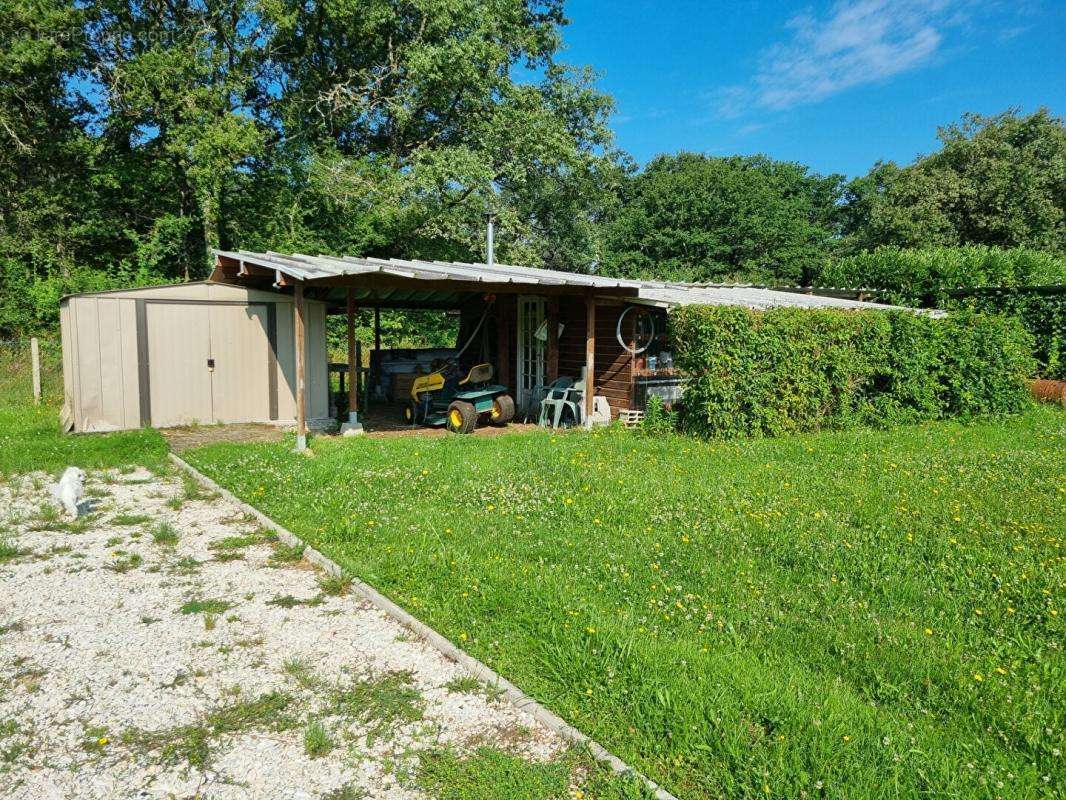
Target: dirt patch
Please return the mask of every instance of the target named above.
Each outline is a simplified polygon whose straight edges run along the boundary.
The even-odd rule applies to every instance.
[[[185,450],[217,443],[237,443],[278,442],[284,439],[287,429],[276,426],[260,424],[233,424],[229,425],[196,426],[160,429],[173,452],[180,453]],[[371,411],[359,414],[367,435],[388,437],[421,436],[437,437],[454,435],[442,428],[433,428],[422,426],[412,427],[402,422],[402,406],[398,405],[376,406]],[[513,422],[505,426],[498,427],[487,425],[480,426],[470,435],[489,436],[534,430],[537,425]],[[324,433],[316,433],[313,435],[329,435]]]
[[[276,426],[257,424],[234,424],[230,425],[198,426],[160,429],[160,432],[168,442],[172,451],[179,453],[185,450],[210,444],[221,443],[276,442],[284,438],[284,430]]]
[[[442,427],[434,428],[423,426],[412,427],[402,421],[404,404],[400,403],[375,404],[371,408],[359,413],[366,434],[374,436],[440,436],[453,435]],[[471,435],[488,436],[532,430],[536,425],[517,422],[512,422],[504,426],[479,425]]]

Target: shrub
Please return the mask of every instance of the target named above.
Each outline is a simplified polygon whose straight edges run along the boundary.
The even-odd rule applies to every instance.
[[[1022,248],[1006,249],[983,246],[953,247],[913,248],[884,247],[829,261],[815,278],[815,283],[824,286],[879,289],[882,301],[911,306],[936,306],[945,303],[945,291],[961,287],[1011,287],[1066,284],[1066,255]]]
[[[877,289],[879,301],[903,305],[975,310],[1018,317],[1035,340],[1036,374],[1041,377],[1066,379],[1066,297],[1060,294],[1045,294],[1027,287],[1066,285],[1066,255],[1022,248],[1006,249],[982,246],[967,247],[906,249],[885,247],[837,259],[826,264],[815,278],[815,284]],[[977,287],[996,288],[959,294],[955,289],[973,289]]]
[[[641,424],[641,430],[645,433],[651,435],[664,435],[672,432],[677,428],[678,416],[677,411],[667,409],[664,404],[662,398],[657,395],[649,395],[646,404],[645,415]]]
[[[1023,379],[1032,370],[1031,338],[1017,321],[1006,317],[962,312],[940,319],[904,312],[849,312],[784,308],[761,312],[741,308],[688,306],[677,309],[670,316],[678,366],[690,376],[685,389],[681,423],[687,432],[716,436],[762,436],[866,424],[881,425],[958,416],[1012,413],[1029,402]]]
[[[1048,294],[1023,287],[1008,287],[990,291],[983,291],[948,298],[943,306],[949,309],[966,309],[1012,316],[1018,318],[1033,337],[1035,346],[1034,354],[1037,364],[1035,376],[1066,381],[1066,294]]]

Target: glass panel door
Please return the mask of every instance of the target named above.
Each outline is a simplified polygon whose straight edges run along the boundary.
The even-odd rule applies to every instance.
[[[516,399],[518,408],[525,412],[532,397],[534,388],[544,383],[546,360],[546,331],[542,330],[545,320],[545,299],[541,297],[527,296],[518,296],[517,333],[517,394]]]

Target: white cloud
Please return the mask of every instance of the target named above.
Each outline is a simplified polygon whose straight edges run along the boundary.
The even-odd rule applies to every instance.
[[[767,49],[762,55],[757,72],[749,86],[726,87],[719,95],[719,111],[725,116],[736,116],[753,107],[774,110],[782,110],[818,101],[855,86],[882,81],[930,62],[941,47],[947,29],[960,23],[967,16],[959,8],[966,0],[839,0],[824,14],[804,13],[789,19],[790,38]]]

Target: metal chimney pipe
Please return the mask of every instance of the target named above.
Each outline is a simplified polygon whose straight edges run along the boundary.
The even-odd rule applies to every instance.
[[[487,266],[491,268],[494,264],[494,217],[490,213],[487,217]]]

